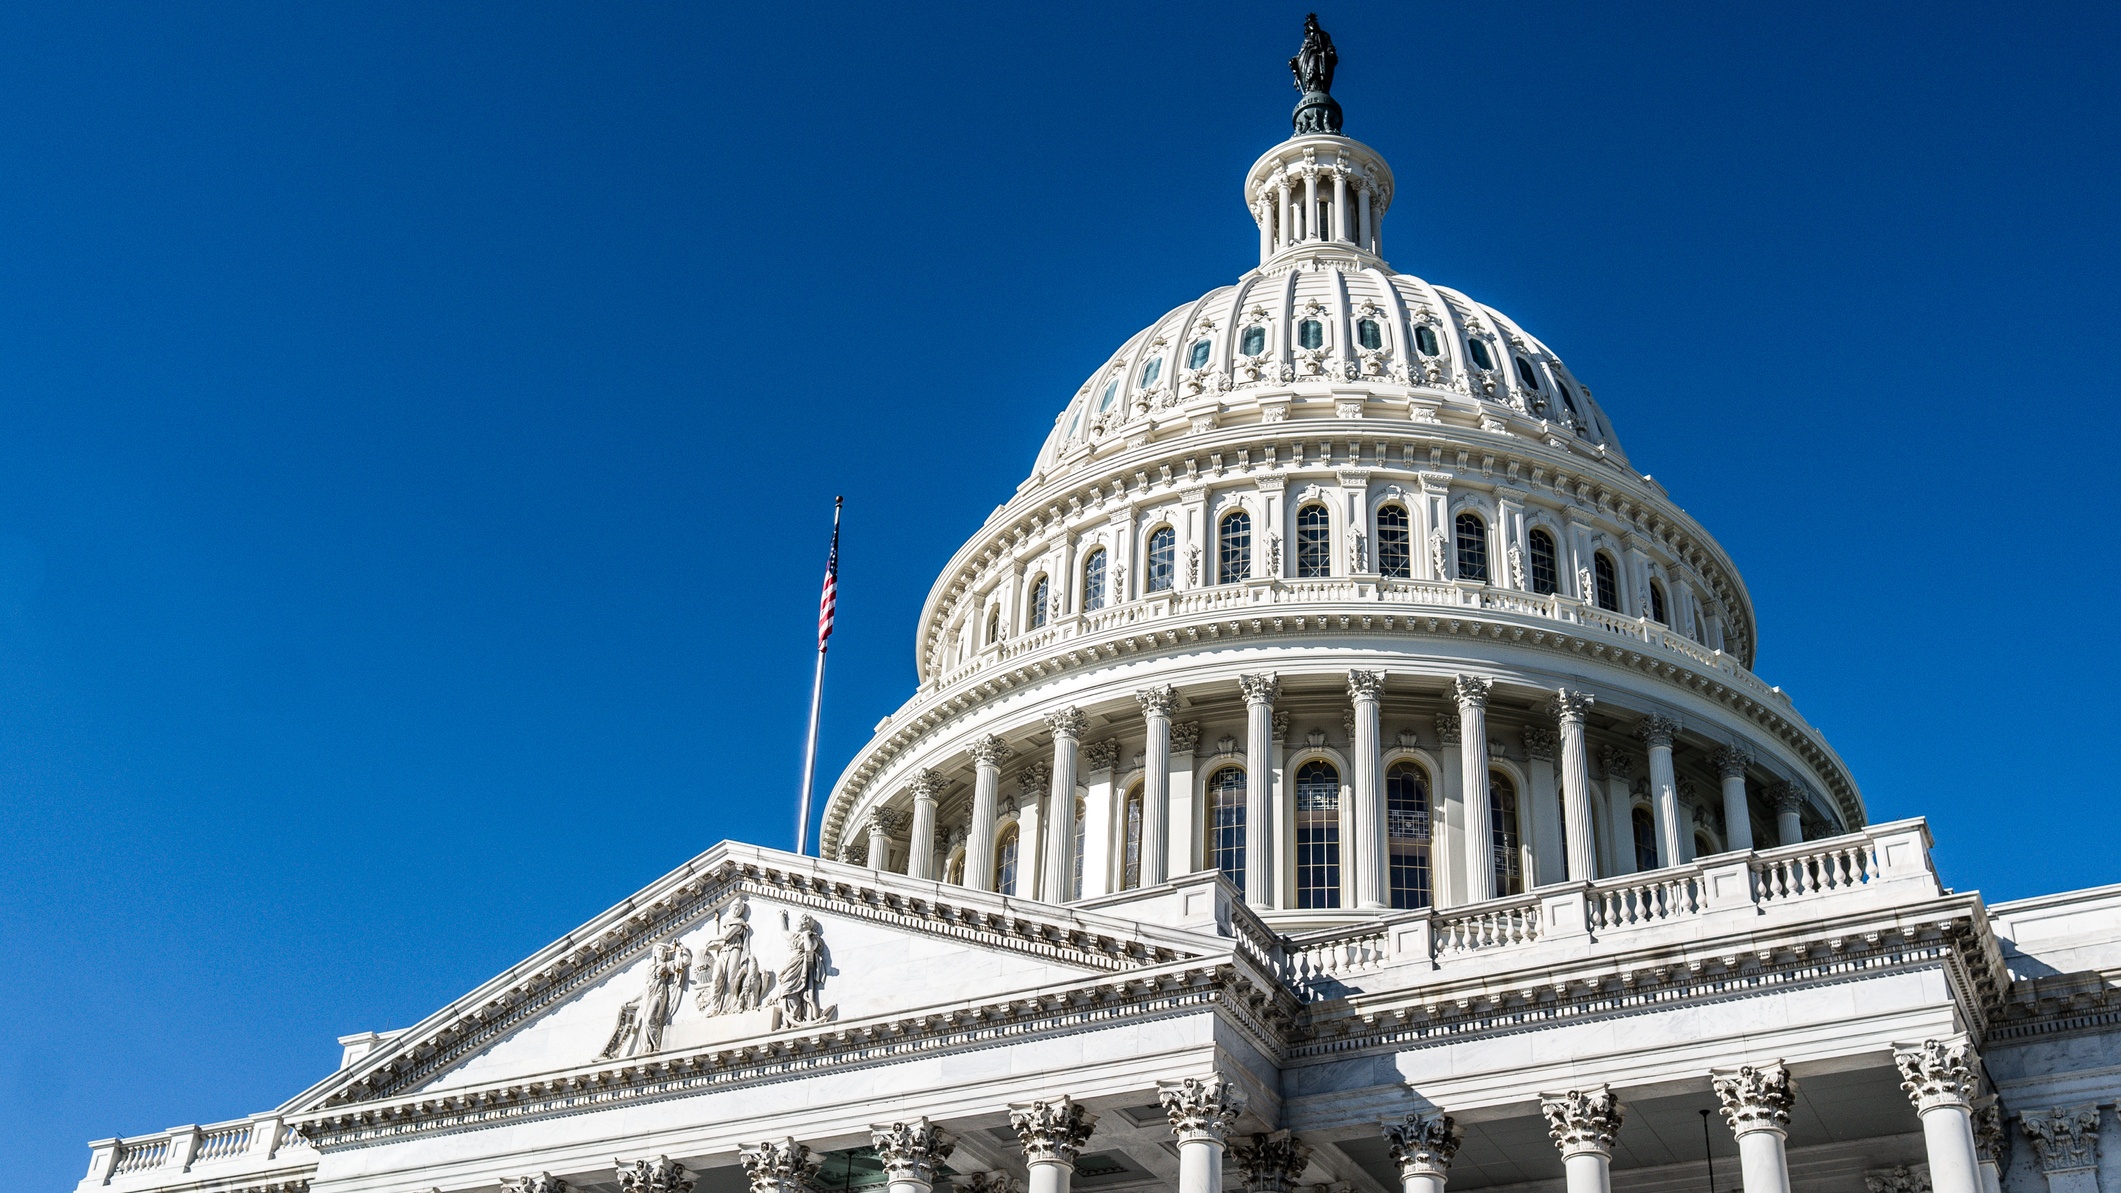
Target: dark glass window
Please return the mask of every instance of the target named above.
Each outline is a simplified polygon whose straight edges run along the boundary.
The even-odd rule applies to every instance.
[[[1042,627],[1047,623],[1048,613],[1049,585],[1046,577],[1041,575],[1035,581],[1031,590],[1028,613],[1026,621],[1027,627],[1033,629]]]
[[[1653,579],[1649,584],[1650,611],[1651,619],[1660,624],[1669,624],[1665,594],[1661,585]]]
[[[1209,340],[1204,339],[1194,343],[1191,347],[1188,359],[1188,368],[1197,370],[1207,365],[1211,352],[1211,344]]]
[[[1016,825],[1012,823],[1003,829],[996,847],[996,865],[995,870],[998,894],[1017,895],[1017,884],[1020,834]]]
[[[1492,370],[1494,366],[1493,361],[1484,342],[1477,338],[1468,338],[1469,350],[1473,363],[1482,370]]]
[[[1376,350],[1382,347],[1381,328],[1375,320],[1365,318],[1357,321],[1358,342],[1363,349]]]
[[[1541,385],[1531,364],[1523,356],[1512,357],[1515,369],[1521,385],[1525,388],[1536,392],[1541,389]]]
[[[1318,505],[1306,505],[1299,513],[1297,521],[1297,574],[1299,578],[1320,578],[1330,576],[1331,539],[1329,514],[1325,507]]]
[[[999,640],[1001,611],[998,606],[990,612],[987,626],[986,643],[991,645]]]
[[[1524,893],[1523,855],[1515,788],[1509,777],[1501,771],[1491,771],[1489,776],[1490,826],[1494,871],[1494,891],[1497,897]]]
[[[1418,351],[1424,355],[1435,356],[1439,354],[1439,343],[1432,327],[1425,325],[1420,325],[1415,328],[1415,341]]]
[[[1085,852],[1086,826],[1086,808],[1084,799],[1078,798],[1074,802],[1074,819],[1072,839],[1073,859],[1069,899],[1081,899]]]
[[[1615,567],[1610,557],[1601,551],[1594,558],[1594,582],[1596,603],[1600,608],[1617,613],[1620,609]]]
[[[1102,412],[1110,409],[1114,402],[1119,382],[1117,378],[1108,383],[1101,395],[1098,408]]]
[[[1529,555],[1528,583],[1533,592],[1544,595],[1556,593],[1558,585],[1558,569],[1554,540],[1545,530],[1533,529],[1528,533]]]
[[[1106,603],[1107,567],[1107,554],[1102,548],[1090,553],[1085,562],[1083,580],[1083,608],[1086,612],[1103,608]]]
[[[1455,534],[1456,574],[1459,579],[1484,582],[1488,580],[1488,553],[1484,522],[1478,515],[1471,513],[1460,513],[1454,521]]]
[[[1411,577],[1411,534],[1408,513],[1402,506],[1387,505],[1380,508],[1377,515],[1377,558],[1380,576],[1404,579]]]
[[[1247,512],[1237,511],[1225,516],[1220,524],[1218,547],[1218,583],[1225,584],[1235,583],[1250,578],[1250,520]]]
[[[1638,872],[1659,869],[1656,833],[1652,817],[1647,809],[1638,807],[1633,810],[1631,821],[1634,841],[1636,865]]]
[[[1161,369],[1161,356],[1149,360],[1143,368],[1140,382],[1141,386],[1146,387],[1154,385],[1160,377]]]
[[[1137,784],[1127,795],[1124,806],[1123,825],[1121,889],[1134,889],[1141,886],[1141,859],[1143,824],[1143,788]]]
[[[1147,591],[1156,592],[1169,590],[1173,586],[1175,575],[1175,532],[1172,527],[1164,526],[1151,533],[1149,541],[1147,577]]]
[[[1557,379],[1557,389],[1567,410],[1572,414],[1577,414],[1577,409],[1569,386]]]
[[[1322,346],[1322,324],[1316,320],[1302,320],[1298,326],[1298,343],[1301,348],[1315,350]]]
[[[1208,820],[1208,865],[1218,870],[1234,884],[1241,894],[1245,889],[1246,779],[1242,768],[1225,767],[1211,776],[1207,788]]]
[[[1296,891],[1298,908],[1334,908],[1340,906],[1339,780],[1336,768],[1321,760],[1311,760],[1298,769],[1296,780]]]
[[[1265,352],[1265,328],[1258,325],[1245,327],[1241,335],[1240,354],[1248,356],[1256,356]]]
[[[1425,773],[1417,766],[1404,762],[1393,765],[1386,776],[1387,824],[1392,908],[1412,909],[1430,906],[1432,889],[1430,859],[1431,825],[1430,787]]]

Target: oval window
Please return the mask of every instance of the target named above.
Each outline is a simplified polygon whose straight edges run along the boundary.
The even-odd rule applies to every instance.
[[[1416,348],[1424,355],[1435,356],[1439,354],[1439,345],[1433,328],[1427,325],[1416,326],[1415,333]]]
[[[1482,370],[1492,370],[1494,366],[1493,361],[1484,342],[1476,338],[1469,338],[1468,344],[1471,357],[1475,365]]]
[[[1303,320],[1298,327],[1298,338],[1299,346],[1308,350],[1315,350],[1322,346],[1322,324],[1315,320]]]
[[[1248,356],[1259,356],[1265,351],[1265,330],[1262,326],[1254,325],[1245,328],[1242,334],[1240,349],[1241,354]]]
[[[1115,399],[1118,382],[1116,378],[1107,384],[1102,394],[1098,406],[1099,411],[1105,411],[1110,409]]]
[[[1194,343],[1191,347],[1188,358],[1188,368],[1197,370],[1207,366],[1211,350],[1210,341],[1204,339]]]
[[[1513,360],[1520,383],[1526,388],[1536,392],[1540,390],[1541,386],[1537,376],[1529,362],[1524,357],[1516,356]]]
[[[1370,319],[1362,319],[1357,322],[1358,342],[1362,348],[1370,350],[1380,349],[1382,345],[1381,329],[1375,321]]]
[[[1143,368],[1141,380],[1141,385],[1145,387],[1154,385],[1160,376],[1161,368],[1161,356],[1150,360]]]

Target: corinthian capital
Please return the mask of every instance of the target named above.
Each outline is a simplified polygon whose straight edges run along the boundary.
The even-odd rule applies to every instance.
[[[1225,1139],[1232,1125],[1246,1105],[1246,1095],[1218,1073],[1205,1077],[1158,1083],[1158,1096],[1179,1141],[1206,1139],[1220,1142]]]
[[[1711,761],[1720,778],[1725,780],[1742,779],[1753,760],[1749,752],[1739,746],[1728,746],[1717,749],[1711,756]]]
[[[798,1193],[808,1185],[820,1167],[820,1160],[813,1156],[810,1149],[789,1136],[781,1139],[739,1146],[738,1158],[748,1177],[752,1193]]]
[[[1348,676],[1347,686],[1348,694],[1351,700],[1377,700],[1381,694],[1383,685],[1383,672],[1374,671],[1352,670]]]
[[[1795,814],[1801,812],[1807,801],[1807,792],[1804,785],[1797,781],[1784,781],[1776,784],[1770,789],[1770,799],[1777,812],[1781,814]]]
[[[1782,1063],[1778,1061],[1765,1066],[1745,1066],[1711,1071],[1712,1086],[1721,1104],[1721,1113],[1736,1136],[1760,1130],[1770,1130],[1786,1135],[1797,1085]]]
[[[925,1116],[909,1121],[871,1126],[873,1145],[889,1179],[893,1181],[909,1181],[931,1186],[935,1183],[938,1168],[950,1155],[957,1144],[954,1136],[931,1123]]]
[[[1456,712],[1436,713],[1435,722],[1441,744],[1446,746],[1461,745],[1461,725],[1459,716]]]
[[[1403,1178],[1421,1175],[1447,1176],[1452,1161],[1462,1141],[1463,1131],[1451,1116],[1443,1114],[1427,1115],[1412,1113],[1400,1122],[1382,1124],[1391,1157],[1399,1167]]]
[[[2076,1169],[2096,1168],[2098,1161],[2098,1130],[2100,1113],[2096,1104],[2070,1109],[2057,1109],[2020,1116],[2021,1129],[2030,1140],[2043,1173],[2053,1174]]]
[[[1072,1166],[1092,1132],[1097,1117],[1064,1095],[1052,1100],[1013,1104],[1009,1108],[1010,1122],[1020,1141],[1028,1163],[1047,1162]]]
[[[887,836],[895,834],[906,824],[907,820],[905,813],[893,809],[881,808],[872,813],[869,822],[870,832],[878,832]]]
[[[1177,696],[1174,685],[1164,685],[1136,691],[1135,695],[1143,711],[1145,716],[1160,716],[1168,718],[1177,708]]]
[[[1029,764],[1020,775],[1020,796],[1025,799],[1037,799],[1043,797],[1050,785],[1052,771],[1049,764],[1040,761]]]
[[[1245,1176],[1249,1188],[1260,1193],[1285,1193],[1295,1185],[1308,1165],[1312,1149],[1286,1129],[1267,1134],[1253,1134],[1249,1140],[1230,1149],[1230,1158]]]
[[[1272,704],[1278,696],[1278,677],[1274,672],[1240,676],[1240,684],[1246,704]]]
[[[1903,1079],[1900,1085],[1919,1112],[1943,1106],[1971,1107],[1977,1076],[1974,1066],[1978,1063],[1969,1038],[1963,1034],[1943,1040],[1931,1039],[1916,1045],[1895,1047],[1894,1058]]]
[[[540,1172],[536,1174],[503,1181],[502,1188],[508,1193],[567,1193],[568,1185],[563,1179],[552,1176],[549,1172]]]
[[[1078,709],[1072,706],[1045,716],[1044,721],[1057,740],[1061,739],[1074,740],[1079,738],[1087,726],[1087,717]]]
[[[658,1156],[651,1160],[638,1160],[631,1162],[615,1159],[614,1163],[623,1193],[689,1193],[694,1182],[686,1176],[685,1166],[664,1156]]]
[[[1455,699],[1461,708],[1486,708],[1492,687],[1492,681],[1476,677],[1461,675],[1455,677],[1454,684]]]
[[[1114,767],[1119,757],[1120,747],[1116,740],[1107,739],[1084,746],[1082,754],[1085,771],[1097,771]]]
[[[1650,714],[1644,718],[1635,731],[1637,737],[1651,748],[1663,747],[1669,749],[1681,725],[1674,719],[1658,714]]]
[[[1541,1109],[1549,1124],[1551,1137],[1564,1157],[1587,1152],[1609,1155],[1622,1122],[1623,1110],[1608,1084],[1593,1088],[1541,1095]]]
[[[1631,774],[1633,766],[1633,759],[1625,750],[1609,745],[1601,746],[1599,755],[1602,768],[1608,777],[1625,778]]]
[[[998,767],[1012,752],[1002,739],[995,735],[989,734],[978,739],[972,747],[971,753],[976,763]]]
[[[946,783],[943,776],[935,770],[925,768],[916,773],[909,786],[911,793],[916,800],[934,800]]]
[[[1539,760],[1552,760],[1556,742],[1555,732],[1536,726],[1525,726],[1522,731],[1522,742],[1528,758]]]
[[[1973,1121],[1977,1159],[1997,1165],[1999,1171],[2008,1171],[2011,1138],[2003,1125],[2001,1108],[1997,1099],[1991,1095],[1975,1107]]]
[[[1573,724],[1580,726],[1586,721],[1590,709],[1595,702],[1595,698],[1586,693],[1560,688],[1549,702],[1549,713],[1564,725]]]

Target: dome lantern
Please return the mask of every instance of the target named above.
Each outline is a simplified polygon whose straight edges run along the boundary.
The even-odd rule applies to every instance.
[[[1301,97],[1292,117],[1293,137],[1263,154],[1248,174],[1245,199],[1260,229],[1261,264],[1297,249],[1310,256],[1322,248],[1351,250],[1367,259],[1360,264],[1381,264],[1381,239],[1378,228],[1392,193],[1392,174],[1379,154],[1364,144],[1342,136],[1342,109],[1329,93],[1337,66],[1337,50],[1313,13],[1307,16],[1303,46],[1289,64]]]

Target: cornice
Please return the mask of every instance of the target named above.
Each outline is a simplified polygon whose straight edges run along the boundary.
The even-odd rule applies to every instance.
[[[2041,1037],[2091,1031],[2109,1031],[2121,1023],[2121,969],[2054,975],[2013,981],[1997,1006],[1992,1009],[1986,1043],[2026,1042]]]

